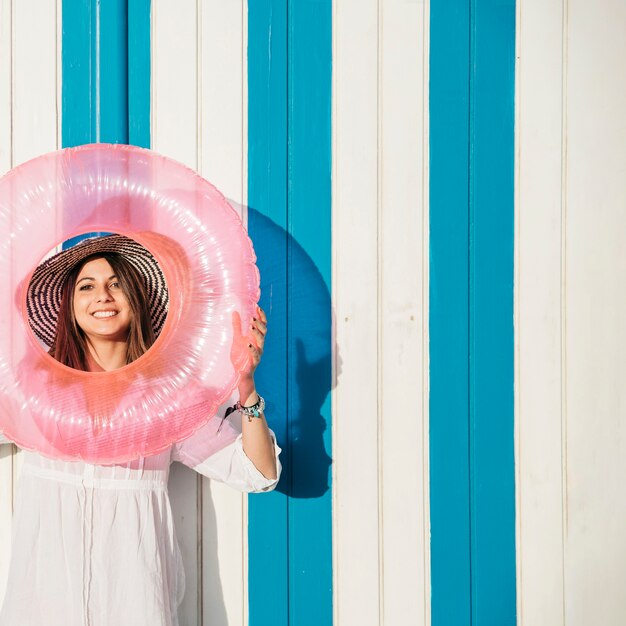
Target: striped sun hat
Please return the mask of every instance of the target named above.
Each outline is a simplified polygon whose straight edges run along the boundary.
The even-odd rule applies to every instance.
[[[149,309],[155,336],[159,334],[164,324],[168,309],[169,298],[167,286],[163,273],[154,256],[143,246],[132,239],[122,235],[115,234],[90,238],[47,259],[37,267],[30,282],[27,294],[27,311],[29,323],[35,335],[48,346],[52,346],[56,335],[56,328],[61,302],[63,285],[72,268],[83,259],[95,253],[116,252],[126,258],[138,271],[145,281]]]

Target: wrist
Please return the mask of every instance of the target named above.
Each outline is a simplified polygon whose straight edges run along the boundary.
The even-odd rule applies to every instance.
[[[240,401],[243,406],[255,404],[258,400],[258,395],[256,391],[254,379],[252,376],[245,376],[240,379],[238,387]]]

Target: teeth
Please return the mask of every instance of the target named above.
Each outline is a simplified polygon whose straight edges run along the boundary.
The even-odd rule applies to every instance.
[[[93,313],[93,316],[97,318],[106,318],[111,317],[118,314],[117,313],[116,311],[101,311]]]

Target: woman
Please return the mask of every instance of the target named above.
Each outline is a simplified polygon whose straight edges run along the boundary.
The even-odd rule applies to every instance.
[[[247,363],[239,383],[239,411],[248,418],[241,420],[241,434],[227,420],[222,423],[222,448],[215,451],[215,420],[224,420],[224,411],[187,439],[160,453],[123,464],[106,466],[52,460],[25,450],[13,523],[13,543],[6,596],[0,616],[0,625],[101,626],[112,624],[178,625],[177,610],[184,593],[184,574],[167,491],[170,462],[180,461],[202,474],[228,484],[241,491],[268,491],[275,487],[281,472],[278,446],[262,412],[263,402],[255,390],[254,373],[262,355],[267,327],[266,315],[259,309],[248,334],[243,336],[238,315],[233,318],[234,339],[231,357],[236,364]],[[37,268],[29,288],[28,309],[32,328],[41,339],[52,345],[49,353],[67,366],[94,372],[118,369],[138,358],[148,350],[161,330],[167,308],[167,289],[157,261],[144,247],[125,237],[115,235],[88,240],[49,259]]]

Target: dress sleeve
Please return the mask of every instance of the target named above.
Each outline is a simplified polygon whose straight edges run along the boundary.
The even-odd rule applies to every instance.
[[[279,458],[281,449],[277,444],[274,432],[270,429],[276,462],[277,475],[276,479],[268,479],[259,471],[243,450],[242,433],[237,431],[228,418],[224,423],[225,429],[231,431],[231,435],[234,439],[221,449],[205,457],[201,454],[202,444],[202,427],[190,438],[174,444],[172,452],[172,460],[181,462],[201,474],[210,478],[224,483],[239,491],[246,492],[262,492],[274,490],[280,477],[282,468]]]

